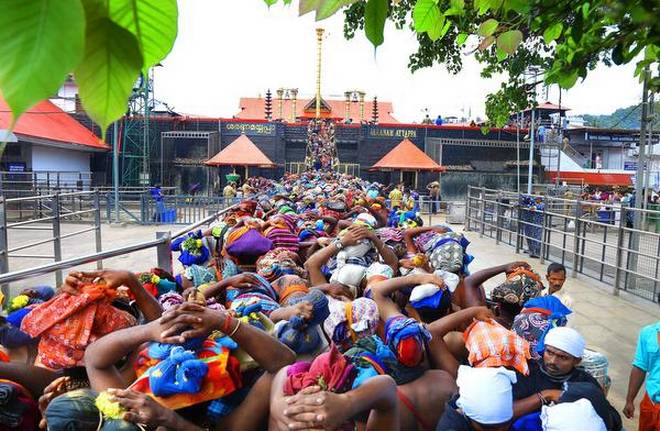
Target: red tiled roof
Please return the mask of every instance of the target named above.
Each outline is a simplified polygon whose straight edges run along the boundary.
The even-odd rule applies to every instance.
[[[391,169],[404,170],[416,170],[443,171],[444,169],[415,145],[413,142],[406,138],[389,152],[370,168],[370,170],[387,170]]]
[[[28,110],[18,120],[13,131],[20,139],[20,135],[56,142],[83,146],[99,150],[110,150],[109,146],[75,119],[48,100],[44,100]],[[10,127],[12,116],[11,110],[4,99],[0,96],[0,129]]]
[[[575,183],[596,186],[633,186],[632,179],[633,174],[622,173],[618,173],[578,171],[559,171],[559,181],[565,181],[568,183]],[[557,177],[557,171],[552,171],[547,173],[551,180],[555,181]]]
[[[230,165],[245,166],[275,167],[275,165],[245,134],[241,134],[238,138],[210,159],[204,163],[207,165],[218,166],[226,166]]]
[[[236,118],[243,119],[265,119],[265,112],[264,108],[265,102],[265,98],[246,98],[244,97],[240,99],[239,107],[240,111],[236,114]],[[322,118],[334,118],[342,120],[345,118],[345,101],[328,99],[322,98],[331,109],[331,113],[322,113]],[[400,123],[392,116],[393,110],[392,103],[378,101],[379,122],[384,123]],[[305,112],[304,107],[314,99],[297,99],[296,104],[296,118],[304,117],[309,118],[314,116],[315,112]],[[350,117],[354,123],[360,123],[360,106],[359,102],[350,102]],[[291,100],[282,100],[283,112],[283,119],[290,122],[291,116],[291,112],[293,104]],[[373,101],[365,101],[364,106],[364,120],[368,121],[371,120]],[[272,101],[272,119],[279,119],[279,100],[275,96]]]

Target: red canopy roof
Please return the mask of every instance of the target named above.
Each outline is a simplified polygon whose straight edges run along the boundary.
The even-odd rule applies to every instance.
[[[579,171],[559,171],[559,181],[565,181],[568,183],[576,183],[595,186],[633,186],[632,179],[633,174],[623,173],[618,173]],[[548,172],[551,180],[555,181],[557,177],[557,171]]]
[[[411,170],[444,171],[444,168],[438,164],[415,145],[413,142],[406,138],[389,152],[370,168],[370,170],[389,170],[393,169],[400,170]]]
[[[250,98],[242,97],[239,104],[240,111],[236,114],[235,118],[244,119],[256,119],[263,120],[265,116],[265,98]],[[346,105],[344,100],[336,100],[321,98],[331,110],[329,113],[322,112],[321,118],[330,118],[345,119],[345,114]],[[384,102],[378,101],[379,123],[400,123],[392,116],[393,110],[392,102]],[[316,99],[297,99],[295,118],[308,117],[313,117],[315,113],[305,113],[304,107]],[[350,102],[350,117],[354,123],[360,123],[360,104],[357,102]],[[282,103],[284,120],[288,121],[291,118],[292,100],[283,100]],[[372,115],[373,101],[364,101],[364,120],[370,120]],[[279,119],[279,99],[273,96],[272,103],[272,119]]]
[[[59,143],[84,146],[90,149],[107,151],[111,148],[93,133],[68,114],[48,100],[44,100],[28,110],[18,120],[13,131],[20,139],[21,136]],[[0,129],[7,129],[11,123],[12,117],[11,110],[2,97],[0,97]]]
[[[225,166],[230,165],[247,166],[274,167],[276,166],[245,134],[241,134],[238,138],[210,159],[204,163],[207,165],[216,166]]]
[[[567,111],[571,109],[564,106],[560,106],[547,101],[545,102],[537,105],[535,109],[541,110],[562,111]],[[531,108],[529,108],[525,109],[525,113],[526,112],[531,110]]]

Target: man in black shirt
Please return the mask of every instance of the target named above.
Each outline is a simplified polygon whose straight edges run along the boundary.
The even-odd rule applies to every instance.
[[[585,344],[584,340],[578,332],[570,328],[558,327],[550,330],[543,341],[545,346],[542,358],[538,361],[530,362],[528,375],[517,374],[517,382],[513,385],[514,411],[514,418],[518,418],[531,413],[540,411],[542,406],[551,402],[558,403],[563,401],[562,396],[568,384],[579,383],[586,383],[600,388],[599,383],[587,372],[577,368],[583,356]],[[618,431],[621,427],[621,418],[613,407],[608,403],[609,408],[603,419],[609,430],[614,430]]]

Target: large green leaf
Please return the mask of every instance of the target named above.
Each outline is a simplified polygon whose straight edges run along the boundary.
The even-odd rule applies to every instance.
[[[468,36],[468,34],[466,33],[459,33],[456,38],[456,43],[459,47],[460,46],[464,45],[467,40]]]
[[[478,29],[478,35],[481,36],[485,37],[490,36],[494,34],[499,24],[500,23],[496,20],[491,18],[487,20],[482,23],[481,24]]]
[[[316,10],[316,19],[317,21],[325,19],[331,16],[336,12],[342,7],[353,3],[358,0],[320,0],[318,6]]]
[[[384,42],[384,27],[388,12],[388,0],[368,0],[365,9],[364,18],[365,16],[365,32],[367,37],[376,48]]]
[[[519,30],[511,30],[500,34],[497,38],[497,47],[508,54],[513,54],[516,50],[518,46],[522,41],[523,35]]]
[[[299,15],[304,15],[308,13],[317,9],[319,5],[321,0],[300,0],[299,7]]]
[[[548,44],[553,41],[557,39],[561,35],[563,28],[563,24],[560,22],[556,22],[544,31],[543,36],[545,43]]]
[[[268,7],[269,7],[277,3],[278,0],[264,0]]]
[[[413,14],[412,15],[415,29],[418,33],[427,32],[433,29],[441,19],[444,21],[444,17],[441,13],[437,5],[437,0],[417,0],[413,10]]]
[[[143,70],[145,71],[165,58],[172,48],[177,35],[177,22],[178,12],[176,0],[113,0],[109,2],[109,16],[114,22],[129,31],[136,36],[143,59]]]
[[[14,116],[14,120],[33,105],[55,93],[68,73],[78,64],[83,54],[85,21],[83,9],[79,0],[0,0],[0,89]]]
[[[109,124],[121,117],[126,112],[127,102],[134,83],[142,68],[142,60],[137,39],[132,33],[105,17],[101,17],[92,20],[87,24],[85,53],[83,60],[75,71],[76,80],[79,86],[80,95],[84,108],[89,115],[101,128],[104,133]]]

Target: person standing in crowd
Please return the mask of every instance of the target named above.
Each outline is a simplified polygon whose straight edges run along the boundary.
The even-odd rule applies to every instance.
[[[566,274],[567,274],[565,266],[559,263],[552,262],[547,269],[546,279],[548,283],[548,290],[547,294],[555,296],[566,306],[570,308],[572,304],[572,299],[565,290],[561,291],[566,280]]]
[[[524,210],[524,222],[525,220],[524,229],[525,235],[527,242],[529,256],[532,258],[539,258],[541,253],[541,238],[543,230],[542,226],[543,222],[543,213],[545,208],[542,197],[536,195],[531,203],[527,204]]]
[[[427,185],[427,190],[428,190],[431,203],[431,210],[432,214],[436,214],[439,208],[440,194],[440,183],[437,181],[433,181]]]
[[[645,327],[640,331],[635,356],[632,363],[626,400],[626,404],[623,410],[624,415],[631,420],[634,416],[635,410],[635,399],[642,385],[646,379],[646,386],[644,396],[640,404],[638,431],[656,431],[660,429],[660,321]]]
[[[403,196],[403,186],[404,185],[400,184],[395,187],[392,190],[389,194],[390,204],[392,209],[398,209],[401,207]]]
[[[223,190],[223,195],[225,199],[225,204],[228,205],[232,204],[235,197],[236,197],[237,193],[234,182],[231,182],[227,184]]]

